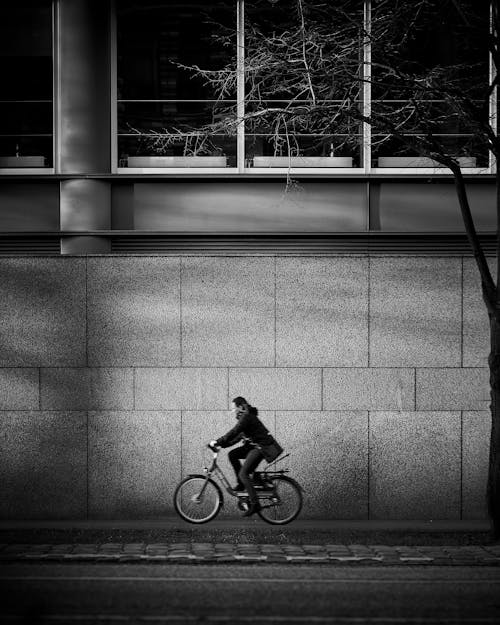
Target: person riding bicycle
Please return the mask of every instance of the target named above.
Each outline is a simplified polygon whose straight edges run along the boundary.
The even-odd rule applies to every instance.
[[[242,397],[236,397],[232,402],[232,410],[235,414],[238,423],[224,435],[209,444],[214,447],[231,447],[243,439],[243,445],[232,450],[227,454],[238,480],[234,490],[247,490],[250,504],[248,509],[243,516],[250,516],[259,510],[260,506],[255,489],[250,476],[257,468],[260,462],[264,459],[268,462],[272,462],[284,451],[258,417],[258,409],[252,406]],[[242,465],[239,461],[244,460]]]

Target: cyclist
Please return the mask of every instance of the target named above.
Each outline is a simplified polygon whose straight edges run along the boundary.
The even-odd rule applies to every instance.
[[[250,503],[249,508],[242,516],[250,516],[257,512],[260,508],[255,489],[250,476],[257,468],[260,462],[264,459],[268,462],[272,462],[284,451],[276,441],[258,417],[258,410],[252,406],[242,397],[236,397],[232,402],[232,410],[238,422],[234,427],[223,436],[209,443],[213,447],[230,447],[243,439],[243,445],[230,451],[228,457],[238,480],[234,490],[246,490],[248,494]]]

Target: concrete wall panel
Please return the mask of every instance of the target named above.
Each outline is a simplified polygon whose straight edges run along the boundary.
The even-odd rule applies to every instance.
[[[429,368],[427,369],[417,369],[416,375],[417,379],[416,390],[417,410],[485,410],[490,402],[489,391],[489,371],[484,368],[451,368],[447,369]]]
[[[463,412],[462,468],[462,492],[463,496],[462,509],[462,519],[487,519],[487,508],[486,495],[491,427],[491,417],[490,412]]]
[[[467,367],[482,367],[487,366],[487,361],[490,349],[489,328],[488,314],[482,297],[480,275],[474,259],[464,258],[463,263],[463,364]],[[489,258],[489,265],[493,275],[496,280],[496,263]]]
[[[78,366],[85,365],[85,342],[86,338],[85,317],[85,259],[17,258],[2,258],[0,262],[0,282],[2,286],[2,297],[0,301],[0,317],[2,321],[0,332],[2,348],[0,355],[0,366]]]
[[[35,368],[0,368],[0,410],[35,410],[39,408],[39,370]]]
[[[421,258],[377,258],[371,260],[370,343],[370,366],[461,366],[461,326],[460,322],[461,300],[461,263],[459,259]]]
[[[180,310],[179,260],[170,258],[89,258],[88,263],[88,357],[90,366],[176,366],[180,364]]]
[[[274,365],[274,261],[270,259],[248,258],[192,258],[182,260],[182,365],[189,366],[269,366]]]
[[[312,368],[236,368],[229,371],[229,393],[230,399],[240,395],[244,396],[251,404],[256,406],[260,409],[273,410],[321,410],[321,370]]]
[[[304,507],[301,518],[338,519],[366,519],[368,514],[368,421],[366,412],[290,412],[276,412],[276,436],[280,443],[291,456],[283,462],[291,469],[291,474],[304,488]]]
[[[411,410],[415,408],[415,386],[413,369],[393,368],[324,368],[323,373],[323,405],[325,410]]]
[[[87,485],[86,481],[87,459],[86,414],[81,412],[5,412],[0,415],[0,439],[2,443],[2,452],[0,456],[0,478],[2,496],[0,500],[0,517],[4,519],[73,519],[86,517]]]
[[[227,369],[217,368],[140,368],[136,370],[135,395],[136,408],[146,410],[169,409],[223,410],[228,408],[227,377]]]
[[[152,516],[167,516],[173,514],[172,495],[181,475],[180,449],[181,443],[181,427],[180,412],[90,412],[89,418],[89,515],[93,518],[144,518]]]
[[[276,330],[277,366],[366,366],[368,361],[368,259],[320,259],[277,259]]]
[[[374,519],[460,519],[460,412],[404,412],[396,413],[370,412],[370,517]]]
[[[133,370],[122,368],[46,368],[41,370],[41,399],[42,409],[59,410],[63,409],[74,410],[125,410],[133,408]]]

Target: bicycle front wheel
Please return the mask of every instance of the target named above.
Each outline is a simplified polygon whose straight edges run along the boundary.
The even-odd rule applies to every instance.
[[[259,498],[261,508],[258,513],[261,518],[268,523],[273,524],[285,524],[290,522],[297,517],[301,510],[303,501],[301,490],[298,484],[291,478],[284,476],[274,476],[269,479],[273,485],[273,494],[268,497]]]
[[[215,482],[209,478],[200,475],[198,476],[189,476],[182,480],[177,487],[174,494],[174,506],[177,513],[185,520],[191,523],[201,524],[210,521],[218,514],[223,502],[223,498],[221,490]]]

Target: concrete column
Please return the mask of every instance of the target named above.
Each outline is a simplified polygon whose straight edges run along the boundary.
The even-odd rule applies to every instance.
[[[111,229],[111,187],[108,181],[88,179],[74,179],[70,180],[62,180],[60,188],[60,224],[61,230],[75,232],[75,236],[61,238],[61,253],[66,254],[107,253],[111,250],[109,238],[96,236],[83,235],[78,233]]]
[[[58,120],[57,129],[58,133],[56,167],[57,173],[80,175],[104,174],[111,172],[111,72],[110,53],[111,49],[110,0],[60,0],[58,4],[57,21]],[[61,229],[78,232],[93,231],[110,228],[111,199],[110,182],[83,178],[61,181]],[[88,237],[82,235],[63,239],[61,246],[62,253],[108,252],[110,248],[109,240],[102,237]]]

